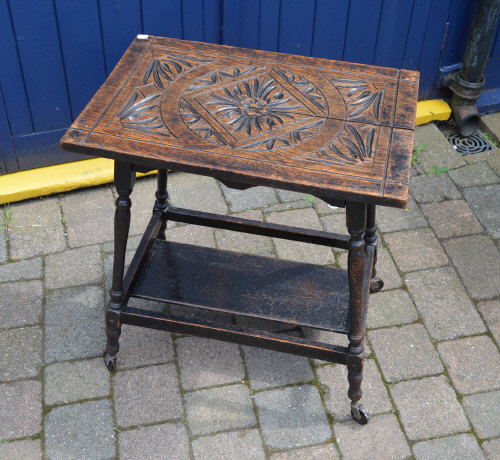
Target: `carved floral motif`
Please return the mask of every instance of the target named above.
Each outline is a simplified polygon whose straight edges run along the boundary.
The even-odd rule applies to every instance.
[[[254,66],[240,66],[214,71],[200,78],[188,87],[180,106],[180,114],[187,127],[203,139],[223,145],[227,145],[229,140],[234,147],[250,150],[271,150],[285,148],[298,144],[315,135],[325,122],[326,117],[320,117],[293,94],[296,84],[299,88],[298,91],[317,107],[326,110],[327,104],[324,98],[307,79],[276,69],[277,74],[286,81],[278,81],[270,70],[258,69]],[[212,118],[212,122],[206,121],[206,111]],[[253,76],[243,77],[253,72]],[[207,87],[207,92],[200,91]]]
[[[346,103],[347,115],[347,120],[354,120],[366,116],[372,118],[376,121],[379,119],[381,102],[383,93],[375,84],[359,80],[355,80],[336,77],[330,77],[329,79],[343,96]]]
[[[136,88],[123,108],[118,112],[117,117],[123,128],[137,131],[148,132],[162,136],[171,137],[172,133],[168,129],[163,122],[160,111],[160,101],[162,93],[156,92],[153,85],[149,84]]]
[[[359,128],[347,122],[342,132],[332,141],[322,148],[309,154],[298,157],[298,159],[319,163],[342,165],[356,165],[367,162],[373,161],[373,146],[375,134],[375,127],[367,127]]]

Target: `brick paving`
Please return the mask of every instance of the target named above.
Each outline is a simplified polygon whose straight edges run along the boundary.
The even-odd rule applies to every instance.
[[[381,243],[377,268],[385,283],[384,290],[370,298],[362,401],[373,417],[364,428],[350,420],[346,367],[275,352],[124,325],[117,371],[109,373],[101,360],[105,336],[103,317],[112,263],[112,212],[115,193],[110,185],[10,205],[12,221],[0,231],[0,459],[109,458],[132,459],[264,459],[273,460],[316,459],[459,459],[500,459],[500,255],[499,150],[463,159],[448,145],[433,123],[417,129],[416,144],[426,144],[413,171],[407,210],[379,209]],[[169,190],[173,204],[210,212],[345,233],[345,212],[304,194],[266,188],[232,190],[209,178],[174,172],[169,178]],[[346,251],[187,225],[168,223],[167,239],[288,259],[346,267]],[[150,214],[156,179],[139,179],[134,189],[128,263]],[[317,332],[313,337],[345,345],[345,336]],[[425,173],[434,165],[451,169],[440,177]],[[495,115],[483,117],[484,122],[500,130]],[[238,324],[259,328],[260,322],[243,318]],[[188,316],[191,311],[173,306],[170,311]],[[311,335],[311,331],[292,330],[288,333]],[[160,311],[164,307],[152,302],[148,307]]]

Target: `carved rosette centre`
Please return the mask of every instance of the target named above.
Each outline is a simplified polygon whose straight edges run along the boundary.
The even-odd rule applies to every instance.
[[[187,87],[181,100],[179,114],[186,127],[192,132],[206,141],[236,149],[269,151],[289,148],[301,143],[316,135],[327,121],[328,105],[325,97],[315,85],[303,77],[279,69],[261,68],[254,66],[218,69],[205,74]]]

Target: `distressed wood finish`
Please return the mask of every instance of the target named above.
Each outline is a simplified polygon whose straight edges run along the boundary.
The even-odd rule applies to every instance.
[[[247,185],[270,185],[290,190],[305,191],[326,199],[355,200],[404,208],[407,197],[418,82],[418,74],[414,72],[311,58],[154,37],[144,40],[135,40],[108,79],[62,139],[62,149],[166,169],[180,170],[213,176],[220,180]]]
[[[375,204],[405,207],[408,190],[418,79],[417,73],[406,71],[154,37],[134,41],[108,79],[61,141],[64,149],[116,159],[115,184],[118,195],[115,218],[115,248],[111,299],[106,310],[107,345],[104,357],[108,369],[115,369],[122,323],[194,335],[276,350],[347,365],[352,417],[360,424],[368,423],[369,414],[360,403],[363,371],[365,323],[369,293],[381,290],[384,281],[376,277],[377,240],[375,218]],[[187,171],[215,177],[230,187],[243,190],[252,186],[267,185],[314,194],[332,205],[346,207],[348,236],[172,207],[168,201],[167,169]],[[166,241],[167,220],[348,249],[348,271]],[[227,323],[218,324],[172,314],[152,312],[126,306],[130,297],[180,305],[195,310],[209,310],[226,317],[247,317],[347,334],[348,347],[328,345],[287,334],[253,330]],[[124,279],[125,252],[130,220],[130,197],[136,172],[143,172],[159,168],[153,214]]]

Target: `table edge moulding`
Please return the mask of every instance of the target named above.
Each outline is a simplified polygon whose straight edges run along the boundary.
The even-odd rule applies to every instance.
[[[104,359],[109,370],[115,369],[121,325],[125,323],[282,351],[347,365],[352,414],[357,423],[368,423],[369,415],[360,403],[366,314],[369,292],[379,292],[384,282],[376,277],[377,241],[375,218],[376,205],[406,207],[418,92],[418,72],[158,37],[139,35],[132,43],[114,70],[61,140],[63,150],[115,159],[116,202],[113,277],[106,317],[107,344]],[[267,186],[311,194],[334,206],[345,207],[348,236],[174,207],[169,204],[167,189],[167,170],[188,172],[213,177],[231,188],[242,190],[255,186]],[[281,260],[166,241],[167,220],[348,249],[348,270]],[[157,188],[152,217],[125,275],[125,257],[130,221],[131,195],[137,173],[158,169]],[[238,316],[346,334],[348,346],[331,345],[285,333],[242,327],[236,320]],[[160,313],[127,306],[131,297],[184,306],[194,313],[184,317],[167,309]],[[219,323],[203,319],[200,311],[212,311],[228,319]]]

